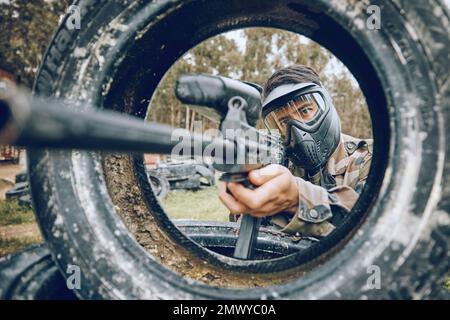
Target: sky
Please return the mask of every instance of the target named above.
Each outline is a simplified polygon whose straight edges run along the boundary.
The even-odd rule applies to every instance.
[[[349,74],[353,85],[357,87],[358,85],[356,80],[351,74],[351,73],[339,59],[333,55],[324,70],[325,75],[340,74],[345,71]],[[227,38],[234,39],[239,49],[242,53],[245,49],[246,41],[242,30],[231,31],[224,34]],[[300,43],[307,43],[313,41],[304,36],[300,35]]]

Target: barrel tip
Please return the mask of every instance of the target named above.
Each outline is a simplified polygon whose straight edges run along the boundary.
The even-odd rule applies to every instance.
[[[2,130],[10,120],[12,115],[9,106],[8,102],[1,97],[0,98],[0,130]]]
[[[15,143],[23,126],[24,120],[29,112],[30,104],[30,97],[26,89],[19,88],[14,84],[8,86],[4,89],[0,90],[0,145],[9,145]]]

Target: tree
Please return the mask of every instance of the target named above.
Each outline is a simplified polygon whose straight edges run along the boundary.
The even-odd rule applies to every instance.
[[[229,39],[222,35],[220,35],[205,41],[191,50],[177,61],[166,74],[158,87],[156,91],[150,107],[149,120],[165,123],[189,129],[193,128],[194,121],[198,120],[202,120],[204,129],[217,127],[216,123],[196,113],[194,109],[185,106],[175,97],[175,86],[176,80],[182,73],[201,73],[218,74],[231,77],[237,73],[242,65],[242,57],[239,52],[236,44],[234,40]]]
[[[291,64],[304,64],[312,67],[321,75],[321,79],[332,94],[337,108],[341,115],[343,131],[352,135],[371,137],[370,120],[362,93],[350,79],[350,73],[343,68],[339,74],[326,74],[325,69],[333,55],[316,43],[291,32],[272,28],[248,28],[240,31],[246,47],[241,51],[233,37],[219,35],[208,39],[191,50],[176,62],[164,77],[157,89],[152,100],[150,116],[151,120],[191,129],[195,120],[202,120],[204,130],[218,125],[197,113],[194,108],[183,106],[175,96],[175,81],[181,74],[190,72],[218,74],[263,85],[274,71]],[[39,0],[30,1],[24,0],[11,0],[0,5],[0,67],[18,76],[24,86],[31,88],[43,55],[52,35],[48,31],[57,28],[59,18],[70,4],[70,0],[57,1]]]
[[[8,2],[0,4],[0,39],[0,67],[8,70],[18,76],[22,84],[30,88],[33,84],[36,73],[41,62],[42,57],[49,42],[52,34],[49,30],[54,30],[58,24],[59,16],[63,14],[70,1],[66,0],[60,1],[54,1],[36,0],[32,1],[22,0],[12,0]]]
[[[194,120],[202,120],[204,124],[204,129],[217,126],[218,125],[202,117],[191,108],[182,105],[175,96],[175,82],[180,75],[187,72],[219,74],[241,80],[250,81],[263,85],[274,71],[290,64],[304,64],[310,66],[320,74],[322,81],[332,96],[335,105],[341,117],[343,132],[358,137],[371,137],[372,133],[369,113],[361,90],[353,84],[349,71],[342,64],[341,71],[337,74],[327,74],[325,69],[333,56],[329,51],[312,41],[304,40],[298,35],[291,32],[270,28],[250,28],[243,30],[242,36],[245,41],[245,48],[241,53],[234,39],[221,35],[208,39],[191,50],[176,62],[159,85],[152,103],[150,115],[150,120],[163,122],[192,130]]]
[[[354,86],[348,74],[344,73],[339,75],[334,75],[328,80],[330,93],[332,96],[334,104],[341,118],[341,126],[342,132],[356,137],[365,138],[372,138],[372,129],[370,115],[363,95],[360,89]]]

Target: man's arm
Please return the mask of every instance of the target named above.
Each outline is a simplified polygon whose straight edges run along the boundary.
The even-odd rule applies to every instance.
[[[359,196],[356,190],[361,191],[366,179],[370,165],[371,158],[368,154],[359,165],[360,169],[354,180],[355,189],[347,185],[338,186],[327,190],[295,176],[285,167],[278,165],[271,165],[262,169],[252,171],[249,176],[250,180],[257,188],[253,190],[248,189],[239,184],[219,185],[219,196],[221,200],[230,210],[234,214],[250,214],[257,217],[272,216],[272,222],[281,227],[283,232],[294,234],[298,233],[309,236],[321,237],[330,234],[335,228],[331,221],[334,213],[339,212],[349,213]],[[227,186],[230,193],[226,191]]]
[[[288,169],[280,165],[270,165],[261,169],[251,171],[249,174],[249,181],[258,188],[253,190],[246,188],[238,183],[223,183],[219,184],[219,198],[232,214],[251,214],[252,216],[259,217],[271,216],[281,211],[290,212],[291,216],[295,213],[298,207],[298,199],[299,191],[295,178]]]
[[[315,185],[299,177],[295,177],[296,181],[298,185],[299,193],[298,207],[294,215],[288,219],[283,215],[273,217],[273,223],[281,227],[281,231],[291,234],[299,233],[306,236],[322,237],[330,234],[336,228],[331,222],[334,215],[339,211],[345,214],[350,212],[358,197],[357,191],[346,185],[336,187],[332,189],[328,190],[320,186]]]
[[[298,232],[300,234],[318,237],[326,236],[334,230],[336,225],[344,216],[350,212],[357,200],[366,182],[371,163],[372,155],[370,151],[367,150],[355,155],[352,160],[345,175],[346,183],[327,190],[327,189],[313,184],[301,178],[296,177],[299,193],[298,208],[293,217],[288,219],[283,215],[273,217],[273,222],[282,228],[283,232],[294,234]]]

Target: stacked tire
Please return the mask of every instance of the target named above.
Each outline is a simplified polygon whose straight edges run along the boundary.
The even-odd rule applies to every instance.
[[[65,279],[54,262],[46,245],[42,244],[41,245],[33,246],[15,254],[0,258],[0,300],[8,299],[21,300],[51,300],[55,299],[62,300],[71,300],[76,298],[73,292],[67,289],[66,283]]]
[[[5,193],[5,198],[8,200],[17,199],[20,206],[31,208],[32,204],[31,197],[29,189],[28,176],[27,171],[20,173],[16,175],[15,180],[15,185]]]

